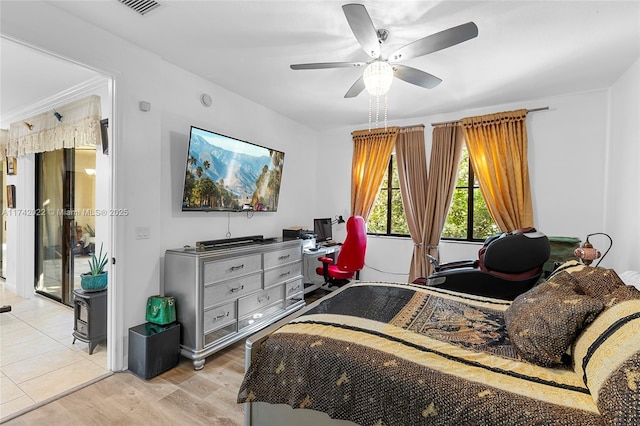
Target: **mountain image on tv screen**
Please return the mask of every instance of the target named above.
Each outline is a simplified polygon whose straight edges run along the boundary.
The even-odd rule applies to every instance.
[[[198,128],[192,126],[190,138],[182,203],[182,211],[194,210],[239,211],[243,210],[266,211],[277,211],[284,158],[283,152],[267,148]]]

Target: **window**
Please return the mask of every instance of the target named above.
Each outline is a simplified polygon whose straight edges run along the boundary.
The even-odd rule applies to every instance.
[[[472,169],[467,149],[464,146],[460,163],[454,194],[442,234],[442,239],[448,239],[472,241],[481,241],[494,234],[499,232],[499,228],[494,222],[489,212]]]
[[[452,201],[442,233],[442,239],[470,241],[481,241],[494,234],[500,232],[498,227],[494,222],[489,212],[472,169],[466,147],[463,147],[463,151]],[[398,236],[409,236],[409,232],[402,202],[397,169],[396,156],[392,155],[390,159],[387,172],[367,224],[368,234]]]
[[[402,236],[409,236],[409,232],[403,207],[397,169],[396,157],[394,153],[390,159],[387,172],[381,186],[380,191],[376,200],[367,224],[368,234]]]

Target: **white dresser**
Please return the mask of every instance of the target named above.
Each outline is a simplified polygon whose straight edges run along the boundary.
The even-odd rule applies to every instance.
[[[165,295],[175,297],[177,318],[182,327],[181,344],[181,354],[193,360],[195,370],[203,368],[207,356],[259,330],[304,306],[302,270],[302,244],[300,240],[273,240],[260,243],[202,250],[190,249],[166,250],[164,264],[164,283]]]

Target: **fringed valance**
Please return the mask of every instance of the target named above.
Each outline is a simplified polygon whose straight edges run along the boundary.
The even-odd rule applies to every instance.
[[[93,95],[65,105],[48,112],[14,123],[10,124],[6,156],[17,157],[25,154],[52,151],[64,148],[70,148],[87,145],[97,145],[101,143],[101,130],[100,126],[101,112],[100,96]]]
[[[5,160],[8,141],[8,130],[4,129],[0,129],[0,160]]]

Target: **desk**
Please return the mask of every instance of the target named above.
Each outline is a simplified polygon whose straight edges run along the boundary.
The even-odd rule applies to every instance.
[[[316,274],[316,268],[323,265],[317,258],[325,256],[334,257],[340,251],[341,245],[334,245],[336,246],[319,247],[318,250],[312,251],[308,249],[303,249],[303,272],[304,294],[308,293],[317,289],[324,283],[324,278],[320,275]]]

